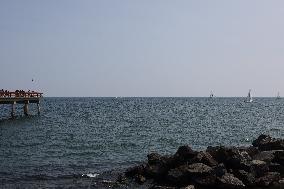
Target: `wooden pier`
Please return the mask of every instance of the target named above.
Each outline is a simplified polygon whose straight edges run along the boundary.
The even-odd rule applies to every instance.
[[[1,90],[3,91],[0,91],[0,104],[11,104],[11,117],[14,118],[15,116],[15,108],[16,104],[24,104],[23,108],[24,112],[25,115],[29,115],[28,106],[30,103],[34,103],[37,104],[38,114],[40,114],[40,100],[42,99],[43,95],[43,93],[37,92],[31,91],[33,92],[18,91],[18,90],[14,92],[5,91]]]

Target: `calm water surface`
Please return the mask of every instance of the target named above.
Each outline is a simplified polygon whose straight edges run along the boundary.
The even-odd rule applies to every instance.
[[[163,154],[174,153],[179,145],[189,144],[196,150],[204,149],[209,145],[249,145],[259,134],[264,133],[277,137],[284,138],[284,99],[266,98],[255,98],[254,103],[244,103],[244,98],[110,98],[44,98],[41,105],[43,113],[39,116],[22,117],[22,105],[17,105],[17,118],[13,120],[9,119],[10,106],[1,105],[0,114],[0,187],[16,181],[20,183],[31,179],[64,178],[73,175],[80,175],[88,173],[101,174],[112,170],[125,168],[146,159],[146,155],[151,151],[157,151]],[[31,113],[36,115],[36,105],[30,105]]]

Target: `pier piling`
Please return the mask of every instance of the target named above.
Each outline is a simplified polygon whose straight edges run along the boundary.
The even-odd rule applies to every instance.
[[[39,116],[40,114],[40,100],[37,104],[38,114]]]
[[[28,107],[29,101],[25,101],[24,108],[24,113],[27,117],[28,115]]]
[[[16,102],[14,102],[16,101],[12,102],[11,107],[11,117],[14,118],[15,116],[15,106]]]

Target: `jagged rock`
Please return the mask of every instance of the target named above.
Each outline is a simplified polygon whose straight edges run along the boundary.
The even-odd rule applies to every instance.
[[[184,146],[180,146],[174,156],[176,160],[176,161],[180,161],[176,163],[179,163],[188,162],[189,160],[189,163],[192,159],[193,158],[197,155],[197,152],[192,150],[188,145]]]
[[[253,146],[249,146],[245,151],[251,156],[249,157],[252,157],[259,153],[261,151],[257,150],[259,149]]]
[[[151,153],[147,155],[148,159],[148,163],[151,164],[160,163],[162,160],[162,155],[161,155],[157,153]]]
[[[257,179],[256,180],[256,184],[259,186],[266,186],[266,187],[270,185],[275,181],[278,181],[280,178],[280,174],[276,172],[269,172],[267,173],[263,176]]]
[[[180,166],[174,169],[172,169],[168,171],[167,180],[168,180],[172,183],[177,184],[186,184],[187,181],[188,183],[188,176],[187,172],[188,168],[187,165],[184,165]]]
[[[173,166],[172,164],[174,160],[171,156],[163,156],[156,153],[152,153],[148,155],[148,164],[146,164],[144,171],[145,171],[145,175],[149,177],[154,177],[152,178],[158,179],[163,177],[167,175],[168,170]]]
[[[127,183],[127,179],[124,174],[119,174],[116,180],[116,183],[117,185],[122,184],[126,184]]]
[[[208,187],[213,186],[216,184],[216,179],[217,179],[216,175],[210,174],[212,175],[203,176],[199,176],[193,177],[191,178],[193,182],[200,186],[204,187]]]
[[[150,189],[178,189],[176,187],[166,186],[154,185],[149,188]]]
[[[223,146],[218,146],[214,147],[211,146],[207,147],[206,152],[207,152],[219,163],[220,163],[224,162],[227,156],[226,148]]]
[[[282,139],[276,139],[269,137],[271,136],[265,135],[260,135],[257,139],[252,142],[253,146],[258,147],[258,149],[262,151],[279,150],[284,150],[284,140]]]
[[[145,166],[146,165],[141,164],[143,165],[140,165],[128,168],[125,172],[125,175],[128,177],[134,177],[136,175],[142,175],[144,174]]]
[[[217,178],[219,187],[221,188],[228,189],[240,189],[245,187],[245,186],[242,181],[237,178],[232,174],[226,173],[226,174],[221,177],[222,178]]]
[[[284,150],[280,150],[282,151],[276,151],[274,154],[274,159],[272,161],[280,164],[284,166]]]
[[[254,161],[255,160],[259,160],[267,162],[271,162],[274,158],[274,151],[261,151],[261,152],[253,156]]]
[[[168,170],[168,167],[166,166],[162,163],[159,163],[155,164],[147,164],[145,168],[145,175],[152,178],[158,179],[163,177],[167,174]]]
[[[269,163],[268,167],[269,165],[269,171],[274,172],[279,172],[281,176],[284,176],[284,165],[282,165],[278,163]]]
[[[267,172],[269,171],[269,168],[267,164],[266,163],[266,162],[259,160],[254,160],[250,163],[252,163],[251,166],[251,170],[249,170],[257,176],[257,177],[261,177],[262,176]]]
[[[219,177],[222,177],[225,173],[226,175],[227,171],[225,166],[222,162],[221,164],[216,165],[218,166],[213,167],[212,175],[213,174],[214,174]]]
[[[193,163],[195,164],[188,165],[187,172],[189,175],[194,176],[207,175],[211,173],[213,169],[210,167],[202,163]]]
[[[181,189],[195,189],[194,185],[188,185],[188,186],[180,188]]]
[[[249,154],[245,151],[240,152],[240,151],[236,149],[231,149],[233,150],[229,150],[227,159],[226,159],[224,163],[225,163],[226,167],[234,169],[240,169],[249,170],[250,168],[250,164],[251,158]]]
[[[140,184],[143,184],[146,180],[146,178],[142,175],[136,175],[135,177],[135,181]]]
[[[246,186],[251,186],[255,185],[255,178],[254,174],[247,172],[243,170],[236,170],[234,174],[237,178],[241,180]]]
[[[207,165],[213,167],[211,166],[216,166],[218,163],[211,155],[210,153],[201,151],[201,152],[198,153],[196,157],[196,162],[203,163]]]

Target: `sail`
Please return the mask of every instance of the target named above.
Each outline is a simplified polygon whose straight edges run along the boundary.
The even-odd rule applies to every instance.
[[[245,101],[249,102],[252,102],[253,101],[251,93],[251,88],[248,93],[247,100]]]

